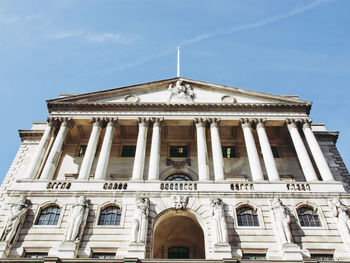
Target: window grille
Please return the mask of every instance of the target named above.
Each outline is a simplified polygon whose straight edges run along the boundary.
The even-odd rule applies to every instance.
[[[51,205],[41,210],[40,213],[39,217],[37,221],[36,225],[57,225],[59,220],[60,214],[61,211],[59,207],[55,205]]]
[[[312,208],[306,207],[300,207],[297,212],[300,223],[301,226],[310,227],[319,227],[320,225],[320,223],[319,218],[317,214]]]
[[[185,174],[179,173],[175,173],[177,174],[173,174],[169,176],[164,180],[166,181],[193,181],[191,177]]]
[[[98,225],[120,225],[121,217],[121,211],[119,207],[115,206],[109,206],[105,208],[104,208],[101,212],[99,220]]]
[[[101,259],[114,259],[115,257],[115,253],[93,253],[92,256],[92,258]]]
[[[44,252],[26,252],[24,256],[26,258],[34,258],[32,259],[42,258],[48,256],[48,253]]]
[[[249,207],[242,207],[238,209],[236,213],[237,217],[238,226],[259,226],[258,217],[257,212],[253,209]]]

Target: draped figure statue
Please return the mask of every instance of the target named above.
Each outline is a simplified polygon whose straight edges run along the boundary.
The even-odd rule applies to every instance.
[[[344,205],[339,199],[340,198],[336,198],[331,201],[329,205],[331,206],[333,214],[337,219],[337,223],[338,229],[341,235],[344,242],[345,243],[350,247],[350,208]]]
[[[211,200],[211,210],[212,224],[212,228],[213,240],[215,245],[226,244],[228,243],[228,237],[227,226],[225,218],[225,214],[222,200],[219,198],[215,198]]]
[[[145,243],[146,238],[147,226],[148,222],[149,204],[149,199],[146,197],[137,197],[136,200],[136,206],[133,225],[133,238],[132,243],[143,244]]]
[[[68,223],[68,228],[66,232],[65,239],[65,241],[75,241],[79,240],[80,232],[84,230],[80,227],[85,223],[88,211],[88,204],[85,196],[80,196],[77,201],[72,207],[69,220]]]
[[[275,231],[280,241],[281,245],[293,243],[292,232],[291,234],[290,226],[291,220],[285,207],[280,199],[276,198],[275,197],[272,201],[273,214]]]

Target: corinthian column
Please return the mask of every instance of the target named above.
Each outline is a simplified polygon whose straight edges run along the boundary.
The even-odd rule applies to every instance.
[[[302,139],[299,133],[296,121],[293,119],[287,119],[286,122],[287,122],[287,126],[291,136],[299,161],[305,177],[307,181],[318,181],[317,176],[310,159]]]
[[[334,178],[330,170],[326,160],[315,137],[313,132],[311,128],[311,119],[304,119],[303,122],[303,129],[305,137],[310,149],[316,163],[318,169],[323,180],[324,181],[334,181]]]
[[[93,125],[91,133],[87,147],[83,160],[79,174],[78,179],[79,180],[87,180],[90,174],[92,165],[96,151],[97,146],[99,138],[100,132],[104,122],[101,118],[92,118]]]
[[[211,141],[212,147],[213,163],[214,167],[215,181],[220,181],[225,180],[224,169],[224,163],[221,144],[220,139],[219,130],[218,125],[219,127],[219,120],[215,118],[211,118],[212,119],[209,119],[210,123]]]
[[[70,118],[62,118],[63,119],[60,119],[61,123],[60,128],[55,140],[48,157],[44,168],[41,174],[40,179],[44,180],[48,180],[52,179],[52,177],[55,171],[58,161],[59,156],[66,136],[70,128],[74,127],[74,121]]]
[[[266,120],[262,119],[257,119],[255,120],[256,124],[256,128],[263,157],[265,165],[269,180],[272,181],[280,180],[280,179],[276,166],[275,159],[274,159],[270,144],[265,130],[265,124]]]
[[[260,181],[264,180],[260,162],[259,157],[255,143],[251,128],[251,124],[254,120],[245,119],[241,119],[241,125],[243,130],[246,148],[251,172],[253,181]]]
[[[205,128],[207,120],[201,118],[197,118],[195,119],[197,134],[197,144],[198,170],[199,180],[202,181],[209,180],[209,166],[207,148],[206,139]]]
[[[152,138],[151,147],[150,160],[148,178],[150,180],[158,180],[159,178],[159,166],[160,154],[161,136],[160,129],[161,121],[163,121],[163,118],[153,118],[153,125]]]
[[[104,180],[105,178],[109,160],[111,147],[112,145],[114,132],[116,127],[117,127],[117,119],[113,118],[108,118],[106,119],[107,123],[107,126],[105,134],[97,165],[94,179],[97,180]]]
[[[47,124],[43,135],[40,141],[29,167],[28,168],[23,178],[24,179],[33,179],[37,173],[40,166],[40,164],[45,153],[50,140],[55,122],[53,118],[48,118],[47,120]]]
[[[139,129],[136,148],[135,155],[133,170],[132,176],[132,180],[142,180],[143,178],[144,164],[145,160],[146,146],[147,137],[148,121],[146,118],[138,118],[139,125]]]

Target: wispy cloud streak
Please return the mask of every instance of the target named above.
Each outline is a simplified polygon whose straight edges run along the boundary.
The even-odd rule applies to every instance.
[[[63,32],[60,32],[52,34],[47,35],[48,38],[52,39],[56,39],[60,40],[61,39],[65,39],[77,37],[82,35],[83,33],[83,31],[67,31]]]

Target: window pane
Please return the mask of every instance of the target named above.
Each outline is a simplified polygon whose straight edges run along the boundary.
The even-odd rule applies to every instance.
[[[38,221],[37,221],[36,225],[57,225],[58,223],[59,218],[60,214],[60,208],[56,206],[50,206],[41,210]]]
[[[79,157],[84,157],[85,153],[86,153],[87,145],[81,145],[79,149],[78,156]]]
[[[133,157],[135,156],[136,146],[122,146],[122,152],[121,157]]]
[[[27,258],[42,258],[48,256],[48,253],[42,252],[29,252],[25,253],[24,257]]]
[[[273,155],[274,158],[280,158],[280,153],[279,155],[278,147],[276,146],[271,146],[271,148]]]
[[[98,225],[119,225],[120,223],[121,216],[121,212],[119,208],[115,206],[109,206],[101,211],[101,215],[100,216]]]
[[[103,259],[114,259],[115,257],[115,253],[93,253],[92,256],[92,258]]]
[[[317,213],[312,209],[308,207],[302,207],[298,209],[298,216],[300,223],[301,226],[312,227],[319,227],[320,225],[319,219]]]
[[[166,181],[192,181],[192,178],[189,176],[185,174],[177,173],[178,174],[173,174],[169,176],[164,180]]]
[[[235,147],[233,146],[222,146],[223,157],[226,158],[234,158],[238,157],[236,155]]]
[[[242,207],[238,209],[236,213],[238,226],[259,226],[258,218],[257,214],[252,208],[248,207]]]
[[[188,157],[188,146],[170,146],[170,157]]]

